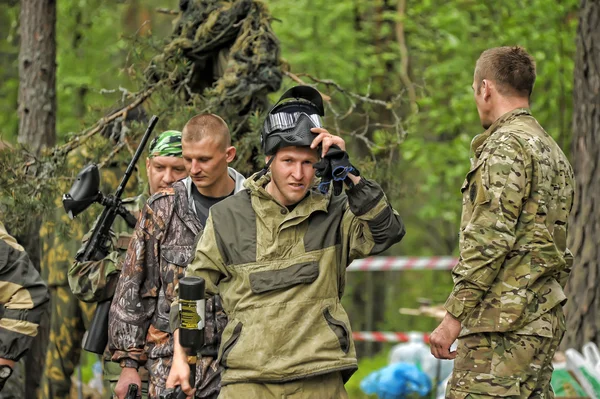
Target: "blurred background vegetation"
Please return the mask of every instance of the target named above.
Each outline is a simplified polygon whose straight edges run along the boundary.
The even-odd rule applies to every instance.
[[[319,88],[339,110],[349,106],[348,99],[334,86],[365,97],[395,104],[396,110],[364,104],[341,123],[328,118],[330,130],[340,133],[351,145],[352,153],[362,156],[361,167],[384,184],[392,203],[406,222],[407,236],[386,255],[410,256],[457,255],[458,229],[461,205],[460,186],[469,167],[469,143],[481,130],[471,90],[473,66],[483,49],[504,45],[523,45],[537,60],[538,76],[532,99],[532,112],[568,155],[571,136],[572,91],[578,0],[506,0],[501,2],[488,0],[420,0],[266,0],[272,18],[271,26],[279,40],[283,69],[288,72],[278,92],[270,95],[271,102],[300,79]],[[152,57],[160,53],[173,28],[177,0],[76,0],[57,2],[57,145],[62,144],[119,105],[126,93],[139,91],[140,75]],[[399,307],[417,307],[421,298],[436,304],[443,303],[452,285],[449,271],[412,271],[408,272],[350,272],[344,302],[351,317],[353,330],[408,331],[431,331],[437,323],[433,319],[398,314]],[[2,1],[0,9],[0,139],[16,144],[18,129],[18,43],[19,5],[14,1]],[[368,372],[385,364],[390,344],[358,344],[362,368],[347,386],[352,398],[360,398],[358,383]],[[194,109],[187,108],[183,116],[176,107],[161,120],[161,127],[179,129]],[[372,121],[365,134],[373,145],[367,152],[361,133],[366,115]],[[169,101],[152,98],[149,107],[168,107]],[[377,161],[389,156],[389,162],[374,164],[373,153]]]

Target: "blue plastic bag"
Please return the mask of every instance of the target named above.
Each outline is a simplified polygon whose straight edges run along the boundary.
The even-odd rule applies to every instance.
[[[376,394],[381,399],[400,399],[404,398],[411,393],[416,393],[421,396],[427,395],[431,389],[431,382],[428,376],[415,365],[410,363],[398,362],[385,367],[370,374],[361,381],[360,386],[363,391],[367,394]]]

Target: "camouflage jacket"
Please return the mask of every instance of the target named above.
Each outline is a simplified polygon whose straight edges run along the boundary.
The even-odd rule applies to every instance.
[[[171,189],[164,190],[152,196],[144,207],[133,234],[110,310],[109,319],[109,348],[113,355],[111,360],[120,362],[122,367],[138,367],[146,358],[171,357],[173,352],[173,342],[169,326],[170,307],[174,297],[174,290],[193,254],[196,238],[203,230],[195,211],[195,207],[191,192],[191,179],[187,178],[174,184]],[[230,168],[230,176],[236,180],[236,191],[242,188],[243,177]],[[210,317],[207,313],[207,330]],[[210,336],[205,339],[210,342]]]
[[[453,269],[454,287],[445,305],[447,311],[462,322],[462,335],[478,332],[494,332],[517,331],[535,320],[543,324],[545,319],[540,317],[565,300],[563,289],[572,265],[572,256],[567,247],[568,218],[574,198],[574,178],[572,168],[563,152],[526,109],[517,109],[502,116],[484,133],[474,138],[472,147],[475,157],[461,189],[463,196],[463,209],[460,233],[460,261]],[[538,330],[552,331],[551,326],[536,326]]]
[[[38,325],[49,299],[48,288],[30,261],[26,253],[10,245],[4,240],[11,236],[7,234],[0,242],[0,358],[12,360],[18,360],[26,353],[38,331]]]
[[[245,184],[247,189],[213,206],[203,234],[197,246],[194,259],[184,274],[205,278],[207,295],[220,293],[228,320],[219,349],[219,360],[224,370],[222,377],[223,385],[241,382],[283,382],[338,371],[346,381],[357,368],[357,360],[348,316],[340,301],[345,287],[346,267],[355,259],[380,253],[402,239],[405,231],[402,220],[391,206],[381,188],[375,182],[364,179],[340,196],[325,195],[313,190],[291,210],[275,200],[265,189],[271,175],[249,177]],[[178,320],[173,319],[173,327],[177,327]]]
[[[111,298],[114,293],[122,265],[132,234],[132,230],[122,217],[118,216],[115,220],[111,229],[111,239],[110,252],[104,259],[97,261],[79,262],[75,261],[68,270],[68,281],[72,292],[79,299],[86,302],[98,302]],[[144,193],[138,196],[124,199],[122,203],[126,209],[137,217],[141,211],[148,198],[148,194]],[[82,244],[76,255],[83,251],[96,225],[97,219],[91,230],[83,237]]]

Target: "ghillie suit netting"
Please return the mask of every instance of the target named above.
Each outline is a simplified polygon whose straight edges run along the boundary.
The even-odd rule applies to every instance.
[[[210,112],[220,115],[229,123],[234,143],[238,143],[239,152],[236,166],[243,172],[249,173],[257,168],[254,159],[257,155],[258,135],[245,138],[256,129],[248,120],[253,116],[258,117],[268,106],[267,94],[278,90],[282,80],[279,43],[270,26],[270,15],[264,3],[250,0],[226,1],[207,0],[203,1],[181,0],[180,5],[180,16],[175,23],[174,35],[161,54],[155,56],[144,74],[146,80],[151,86],[163,85],[183,103],[194,105],[194,112]]]

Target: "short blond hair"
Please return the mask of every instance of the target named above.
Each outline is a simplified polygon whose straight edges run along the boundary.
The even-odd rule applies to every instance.
[[[220,117],[214,114],[201,114],[193,117],[187,122],[182,131],[182,141],[189,142],[197,142],[208,137],[221,141],[223,144],[224,148],[231,146],[231,137],[229,128],[226,122]]]

